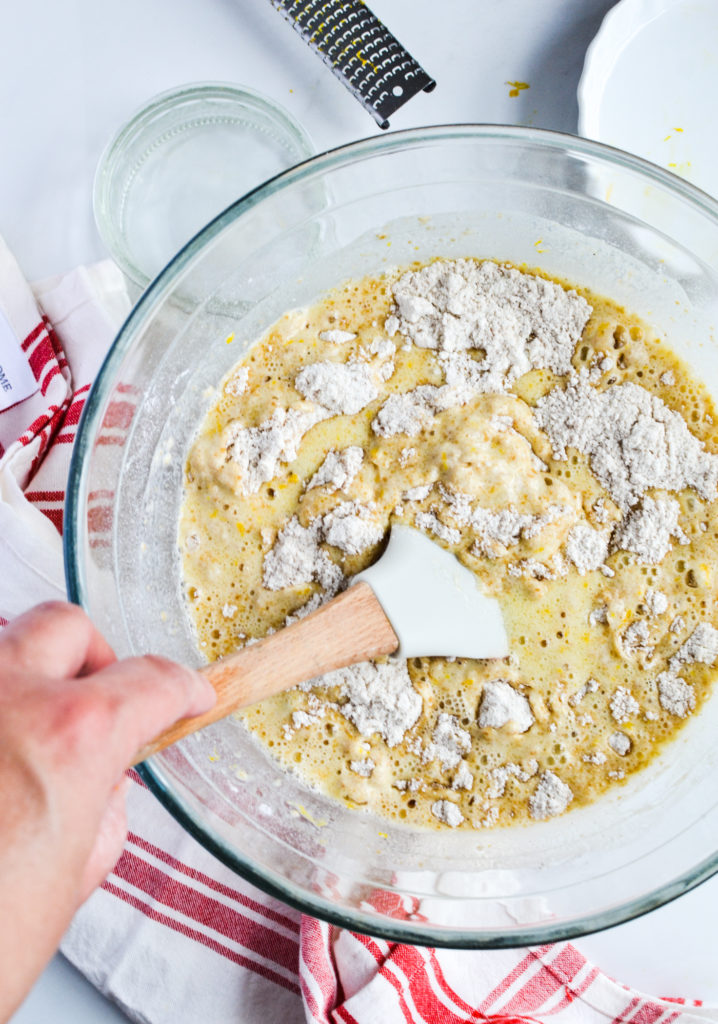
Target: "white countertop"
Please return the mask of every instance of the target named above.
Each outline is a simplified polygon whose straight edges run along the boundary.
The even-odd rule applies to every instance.
[[[155,93],[183,83],[211,80],[236,82],[258,90],[280,102],[306,127],[318,150],[379,133],[372,120],[265,0],[125,0],[121,5],[88,0],[30,0],[7,11],[0,46],[0,230],[29,279],[37,279],[106,255],[93,224],[90,195],[94,170],[103,146],[121,122]],[[504,122],[576,132],[576,89],[587,46],[614,0],[503,0],[500,4],[467,0],[370,0],[371,7],[439,84],[433,93],[418,95],[392,117],[392,129],[448,122]],[[669,905],[635,922],[577,941],[583,952],[612,976],[652,994],[692,997],[718,1004],[718,972],[715,968],[713,922],[718,916],[718,878]],[[46,971],[11,1024],[109,1024],[127,1020],[58,955]],[[508,80],[527,82],[530,87],[511,98]]]

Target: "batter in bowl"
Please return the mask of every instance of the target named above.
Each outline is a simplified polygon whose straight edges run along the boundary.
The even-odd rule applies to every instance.
[[[438,260],[344,284],[312,306],[283,316],[226,377],[189,453],[180,534],[184,584],[200,647],[211,661],[319,607],[380,555],[393,522],[411,524],[457,555],[501,606],[512,652],[507,659],[389,659],[337,671],[243,710],[241,720],[286,768],[343,803],[422,827],[482,828],[548,818],[590,802],[646,765],[709,696],[717,658],[718,439],[713,402],[706,389],[650,328],[610,301],[540,275],[490,261]]]

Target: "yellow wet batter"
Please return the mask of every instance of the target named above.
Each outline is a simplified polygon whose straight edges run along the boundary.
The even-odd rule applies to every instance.
[[[480,661],[427,658],[350,670],[276,696],[241,713],[242,720],[286,768],[345,804],[420,826],[476,828],[549,817],[590,802],[646,765],[703,702],[710,691],[718,649],[716,589],[718,446],[714,405],[705,387],[648,327],[610,301],[518,269],[473,261],[439,261],[346,283],[310,307],[284,315],[227,376],[188,456],[180,536],[186,594],[202,652],[212,661],[317,605],[379,556],[392,522],[413,524],[460,557],[500,603],[510,641],[510,658]]]

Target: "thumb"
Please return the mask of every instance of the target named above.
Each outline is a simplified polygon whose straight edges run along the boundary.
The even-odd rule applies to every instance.
[[[195,716],[210,709],[216,701],[216,693],[207,679],[200,673],[162,658],[151,656],[126,659],[108,666],[87,679],[87,684],[110,700],[112,709],[109,742],[109,748],[105,750],[105,759],[112,773],[109,777],[113,779],[132,762],[134,755],[158,735],[181,718]]]

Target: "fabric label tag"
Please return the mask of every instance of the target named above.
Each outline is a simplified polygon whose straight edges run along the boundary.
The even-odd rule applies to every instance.
[[[18,339],[3,312],[0,309],[0,412],[22,401],[38,391],[39,387]]]

